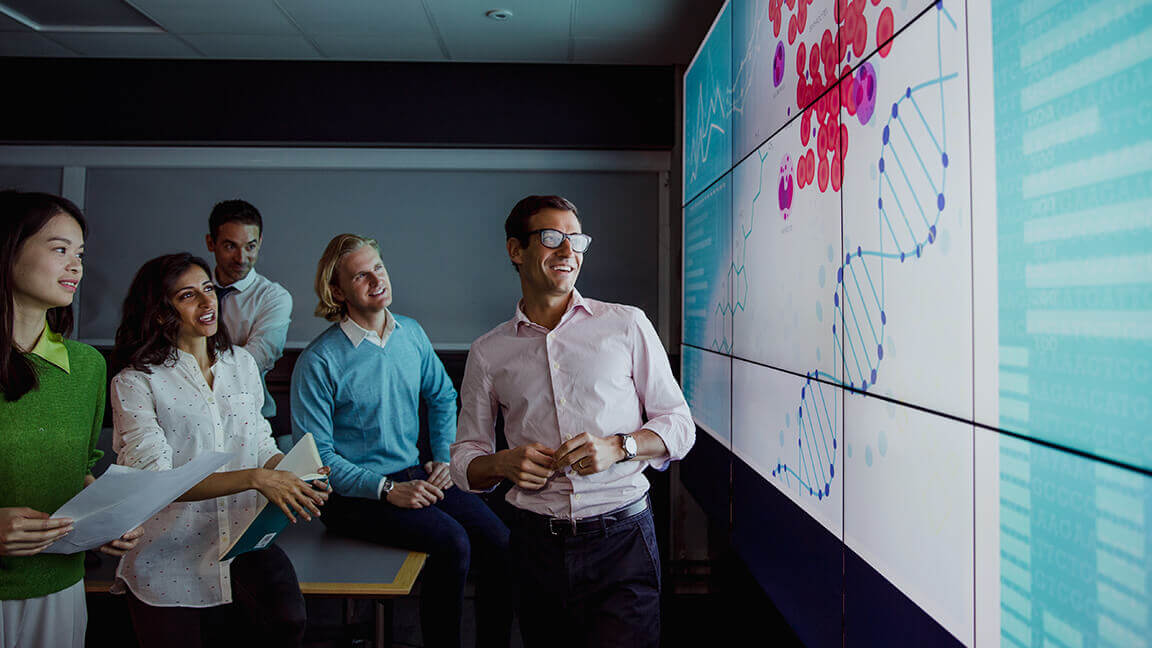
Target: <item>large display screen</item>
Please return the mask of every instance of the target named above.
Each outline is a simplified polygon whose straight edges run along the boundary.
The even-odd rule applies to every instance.
[[[841,543],[847,567],[842,587],[844,639],[879,635],[854,629],[887,620],[853,616],[857,597],[871,596],[847,561],[859,558],[955,644],[987,646],[1149,646],[1152,640],[1152,275],[1152,0],[971,0],[729,0],[684,76],[684,287],[683,384],[698,422],[740,461]],[[760,560],[749,542],[738,542],[750,564]]]

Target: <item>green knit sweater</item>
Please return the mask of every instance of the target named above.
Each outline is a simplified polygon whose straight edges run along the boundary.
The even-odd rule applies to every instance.
[[[14,402],[8,402],[0,394],[0,507],[25,507],[51,514],[83,488],[85,477],[102,454],[96,447],[102,425],[106,386],[106,372],[104,358],[92,347],[70,340],[63,340],[68,353],[69,373],[35,355],[27,354],[37,371],[40,387]],[[34,598],[62,590],[81,580],[84,574],[83,553],[65,555],[41,554],[25,557],[0,556],[0,600]]]

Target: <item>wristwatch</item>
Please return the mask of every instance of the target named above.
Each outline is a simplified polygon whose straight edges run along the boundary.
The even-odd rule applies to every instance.
[[[621,463],[630,460],[636,457],[638,449],[638,446],[636,441],[632,434],[620,434],[621,446],[625,454],[625,456],[616,463]]]
[[[394,489],[395,483],[389,476],[385,476],[382,483],[380,494],[380,499],[385,499],[388,494]]]

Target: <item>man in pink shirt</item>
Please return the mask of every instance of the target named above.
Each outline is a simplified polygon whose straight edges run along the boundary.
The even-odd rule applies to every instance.
[[[523,296],[512,318],[476,340],[471,347],[461,391],[462,404],[456,441],[451,447],[451,473],[456,486],[474,492],[490,491],[505,478],[514,484],[506,496],[516,513],[511,523],[511,549],[521,590],[520,625],[526,646],[653,646],[659,643],[660,566],[644,468],[663,469],[686,454],[694,442],[695,426],[653,326],[639,308],[584,299],[574,286],[592,238],[582,232],[575,205],[558,196],[528,196],[514,207],[506,222],[507,252],[519,275]],[[498,411],[503,413],[508,449],[496,451],[494,426]]]

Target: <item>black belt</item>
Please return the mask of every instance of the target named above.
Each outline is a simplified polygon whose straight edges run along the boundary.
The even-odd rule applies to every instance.
[[[649,507],[649,499],[647,495],[626,506],[599,515],[576,519],[554,518],[522,510],[520,512],[520,520],[534,530],[545,531],[553,536],[568,535],[578,535],[605,531],[616,524],[646,511]]]

